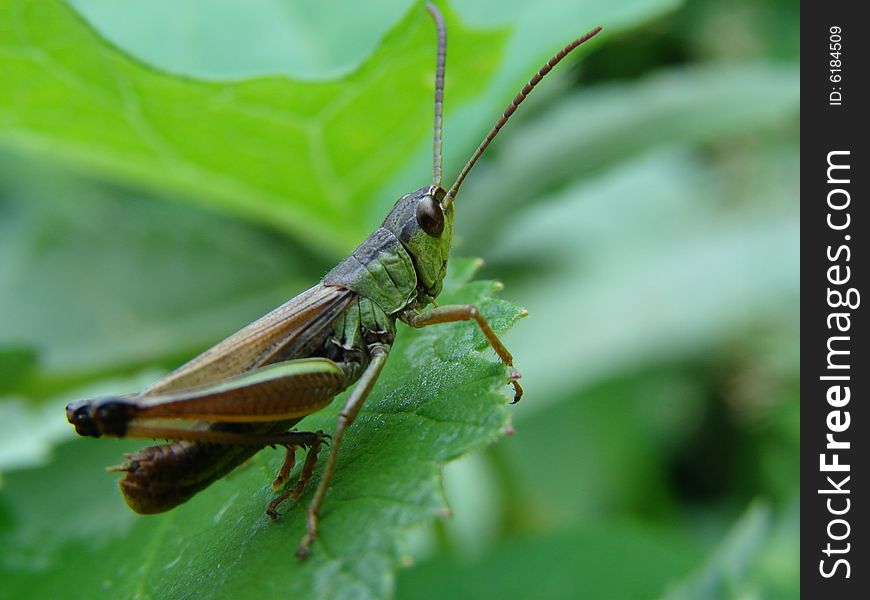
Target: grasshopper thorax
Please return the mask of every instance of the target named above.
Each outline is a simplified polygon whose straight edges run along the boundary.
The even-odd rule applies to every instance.
[[[393,233],[399,240],[412,259],[417,277],[418,304],[424,305],[429,303],[440,293],[446,272],[452,237],[454,217],[453,204],[445,202],[447,191],[439,185],[434,184],[419,189],[400,198],[382,223],[382,227]]]

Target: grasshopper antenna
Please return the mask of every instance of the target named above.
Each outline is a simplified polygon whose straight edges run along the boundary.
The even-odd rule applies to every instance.
[[[603,29],[599,26],[570,43],[552,57],[547,63],[543,65],[514,98],[494,125],[463,168],[453,185],[448,192],[444,203],[446,208],[454,199],[463,181],[485,150],[518,107],[539,82],[566,56],[573,50],[599,33]]]
[[[436,70],[434,112],[433,173],[433,183],[440,187],[442,178],[442,127],[444,80],[446,53],[446,29],[444,19],[437,7],[431,3],[427,3],[426,8],[435,22],[438,39]]]

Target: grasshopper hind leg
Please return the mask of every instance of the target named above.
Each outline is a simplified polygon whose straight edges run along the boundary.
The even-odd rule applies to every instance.
[[[295,485],[272,500],[267,508],[266,513],[273,520],[277,519],[280,515],[277,508],[288,499],[292,499],[295,503],[300,498],[306,485],[310,481],[316,466],[318,453],[324,444],[328,445],[329,436],[322,431],[307,434],[312,437],[302,443],[290,444],[286,446],[287,452],[275,480],[272,485],[273,489],[277,489],[285,484],[295,464],[295,453],[298,447],[307,448],[307,454],[297,481]]]

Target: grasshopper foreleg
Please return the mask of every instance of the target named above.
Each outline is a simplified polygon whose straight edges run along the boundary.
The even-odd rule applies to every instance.
[[[512,403],[517,403],[523,395],[523,390],[518,380],[522,374],[513,369],[513,357],[476,306],[472,305],[446,305],[432,308],[423,312],[417,312],[409,311],[403,314],[402,320],[412,327],[420,328],[435,324],[474,320],[502,362],[511,369],[510,376],[510,382],[514,388],[515,394]]]
[[[388,356],[388,348],[378,343],[370,349],[371,357],[370,363],[362,374],[353,390],[340,411],[328,459],[311,504],[308,508],[306,522],[306,533],[297,549],[296,556],[300,558],[307,558],[310,553],[310,546],[317,537],[318,516],[335,469],[341,442],[346,431],[355,419],[379,376]]]

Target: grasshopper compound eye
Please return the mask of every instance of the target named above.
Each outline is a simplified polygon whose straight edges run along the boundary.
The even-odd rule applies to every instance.
[[[418,223],[425,233],[431,236],[436,237],[440,236],[444,229],[445,224],[444,217],[440,204],[431,195],[425,195],[418,203],[416,209],[416,216]]]

